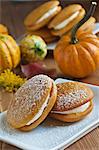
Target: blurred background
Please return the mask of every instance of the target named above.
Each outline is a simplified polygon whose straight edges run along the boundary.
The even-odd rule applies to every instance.
[[[49,1],[47,0],[10,0],[12,1],[6,0],[0,0],[0,23],[2,23],[6,25],[9,29],[10,33],[11,34],[15,37],[13,38],[18,38],[23,34],[25,33],[25,28],[23,22],[24,19],[27,14],[32,10],[38,6],[46,1]],[[92,0],[60,0],[61,3],[63,7],[69,5],[69,4],[78,3],[83,5],[86,10],[86,12],[89,8],[91,1]],[[99,3],[98,5],[94,15],[97,20],[98,23],[99,21]],[[93,1],[97,1],[97,4],[99,0],[95,0]]]

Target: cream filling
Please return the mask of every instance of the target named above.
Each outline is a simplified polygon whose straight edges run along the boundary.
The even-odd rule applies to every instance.
[[[83,112],[90,106],[90,102],[88,102],[83,105],[78,107],[71,110],[61,112],[59,111],[51,111],[51,113],[64,114],[70,114]]]
[[[66,26],[73,20],[78,16],[79,12],[80,11],[76,11],[75,13],[65,20],[53,28],[56,30],[58,30],[64,28]]]
[[[56,6],[50,10],[42,16],[41,17],[41,18],[37,20],[37,23],[39,23],[45,19],[46,19],[55,12],[56,12],[56,11],[58,7],[59,6]]]
[[[30,125],[31,124],[41,117],[42,114],[48,103],[48,101],[50,96],[49,94],[41,108],[38,112],[33,118],[34,119],[32,119],[25,125]]]

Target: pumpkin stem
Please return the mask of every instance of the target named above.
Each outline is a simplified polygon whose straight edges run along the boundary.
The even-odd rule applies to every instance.
[[[76,37],[76,33],[79,28],[93,15],[94,14],[97,3],[96,2],[92,2],[91,5],[90,10],[88,12],[81,21],[76,24],[72,29],[71,34],[71,42],[72,44],[76,44],[78,41],[78,39]]]

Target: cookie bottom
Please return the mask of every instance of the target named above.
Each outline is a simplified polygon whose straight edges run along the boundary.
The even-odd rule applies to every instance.
[[[34,31],[28,31],[28,33],[26,34],[32,35],[36,35],[42,37],[46,43],[50,43],[55,41],[59,39],[59,37],[55,36],[52,35],[50,31],[47,27],[45,27],[38,30]]]
[[[72,114],[67,114],[69,115],[65,114],[67,115],[60,114],[50,113],[50,115],[49,116],[58,120],[65,122],[74,122],[78,121],[82,119],[91,112],[93,108],[93,104],[91,100],[90,104],[91,105],[87,108],[88,109],[83,112]]]

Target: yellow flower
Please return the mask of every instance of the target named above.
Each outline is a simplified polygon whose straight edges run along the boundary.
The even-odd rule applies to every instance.
[[[5,89],[6,91],[11,92],[15,91],[25,83],[26,79],[21,78],[20,76],[15,74],[8,69],[3,72],[5,73],[1,73],[0,76],[0,87],[6,88]]]

